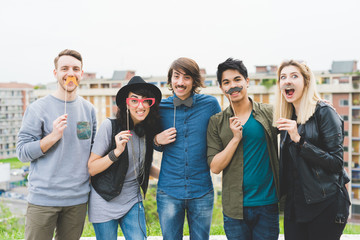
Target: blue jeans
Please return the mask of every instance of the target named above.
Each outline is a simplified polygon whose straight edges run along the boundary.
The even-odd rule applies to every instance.
[[[278,204],[274,204],[270,205],[261,206],[253,207],[243,207],[243,215],[244,219],[234,219],[229,217],[224,214],[224,229],[228,240],[235,240],[239,239],[244,240],[277,240],[279,233],[279,223]]]
[[[117,240],[118,223],[119,224],[126,240],[142,240],[147,239],[146,230],[145,211],[142,202],[138,202],[140,203],[135,204],[126,215],[121,218],[117,220],[111,220],[107,222],[99,223],[93,223],[94,228],[97,240]]]
[[[161,228],[164,240],[181,240],[183,235],[183,229],[185,214],[186,211],[189,228],[190,240],[204,240],[209,239],[210,230],[214,198],[214,192],[212,191],[199,198],[191,199],[178,199],[168,195],[164,192],[157,190],[157,211],[158,211]]]

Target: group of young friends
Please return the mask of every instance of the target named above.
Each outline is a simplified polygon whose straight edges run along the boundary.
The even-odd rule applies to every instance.
[[[222,201],[225,233],[228,239],[246,239],[276,240],[279,234],[279,200],[285,195],[284,218],[285,240],[339,239],[347,222],[350,201],[345,185],[349,180],[344,170],[343,151],[344,130],[343,121],[332,106],[320,98],[316,90],[316,81],[312,72],[304,63],[292,60],[284,62],[279,66],[276,89],[276,102],[274,106],[253,101],[248,95],[249,79],[247,70],[242,61],[230,58],[218,65],[217,80],[220,88],[231,104],[222,112],[216,97],[198,93],[204,85],[198,64],[190,58],[179,58],[173,62],[168,72],[168,85],[174,96],[163,99],[159,88],[136,75],[117,92],[116,99],[118,110],[115,119],[106,119],[96,132],[96,114],[93,106],[77,94],[77,86],[83,75],[83,64],[81,55],[77,51],[65,49],[55,59],[54,75],[58,82],[58,88],[54,93],[38,100],[27,107],[18,136],[17,153],[21,162],[30,162],[28,206],[26,215],[25,236],[27,240],[51,240],[55,232],[55,239],[62,240],[80,239],[87,211],[98,239],[116,240],[119,225],[126,239],[147,239],[147,233],[144,207],[142,202],[146,195],[150,175],[158,180],[156,200],[163,240],[182,240],[185,215],[188,221],[190,240],[209,240],[214,198],[214,194],[210,171],[217,174],[222,173]],[[162,152],[161,168],[152,165],[154,149]],[[67,81],[69,77],[75,77],[76,81]]]

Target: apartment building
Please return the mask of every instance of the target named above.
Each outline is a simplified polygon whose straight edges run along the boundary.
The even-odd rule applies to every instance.
[[[17,83],[0,83],[0,159],[4,159],[9,158],[16,157],[16,149],[17,135],[20,129],[23,115],[27,106],[36,99],[33,92],[33,86],[29,84]]]
[[[345,166],[352,180],[349,186],[349,192],[353,201],[352,212],[360,215],[360,75],[356,61],[333,61],[330,71],[324,71],[314,72],[316,78],[318,83],[318,90],[323,98],[331,102],[339,114],[344,119],[345,127],[344,154]],[[119,88],[127,84],[128,80],[135,75],[135,71],[115,71],[112,78],[108,79],[96,78],[95,74],[88,74],[80,83],[79,94],[94,104],[97,112],[97,116],[99,127],[103,120],[109,117],[114,117],[117,109],[115,99],[116,94]],[[256,101],[266,103],[274,103],[274,85],[276,82],[276,76],[277,66],[273,65],[268,66],[256,66],[256,72],[249,74],[250,81],[249,96]],[[215,96],[223,109],[229,106],[229,102],[218,87],[215,75],[206,75],[205,70],[201,70],[205,78],[205,84],[207,87],[202,89],[201,93]],[[158,86],[161,89],[164,99],[172,94],[167,87],[167,76],[159,76],[143,78],[148,82]],[[221,188],[221,175],[214,175],[213,179],[215,187]],[[36,97],[42,97],[50,93],[48,90],[35,90]],[[154,156],[155,162],[160,165],[161,154],[156,152]]]

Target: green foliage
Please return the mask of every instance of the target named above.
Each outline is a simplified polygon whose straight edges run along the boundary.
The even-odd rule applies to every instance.
[[[95,236],[95,232],[93,227],[91,223],[89,222],[88,217],[87,215],[86,217],[84,227],[82,235],[82,237],[90,237]]]
[[[350,224],[348,223],[345,228],[343,233],[346,234],[360,234],[360,225]]]
[[[149,187],[144,201],[143,202],[145,209],[146,221],[150,223],[157,222],[159,221],[156,204],[156,187],[150,186],[152,187]]]
[[[10,168],[13,169],[18,169],[22,167],[23,166],[29,166],[30,164],[30,162],[25,163],[21,162],[18,158],[10,158],[8,159],[2,159],[0,160],[0,164],[3,163],[10,163]]]
[[[8,208],[6,208],[0,201],[0,239],[8,240],[13,239],[23,239],[24,237],[24,224],[21,224],[21,220],[24,220],[16,217],[13,217],[12,214]]]
[[[150,236],[157,236],[161,235],[161,230],[159,222],[159,217],[157,212],[156,197],[156,187],[152,186],[151,185],[148,189],[145,200],[143,202],[145,209],[145,214],[147,226],[147,235]]]
[[[261,85],[265,86],[268,90],[269,89],[274,85],[275,85],[277,80],[275,79],[263,79],[261,83]]]

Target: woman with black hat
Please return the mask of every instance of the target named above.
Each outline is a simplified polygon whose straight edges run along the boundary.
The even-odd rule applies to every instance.
[[[145,196],[148,184],[150,172],[153,177],[158,177],[158,168],[152,167],[153,139],[158,132],[159,126],[158,106],[161,100],[161,91],[155,85],[146,83],[141,77],[135,75],[128,84],[119,90],[116,97],[116,103],[118,107],[117,115],[115,120],[108,119],[103,122],[95,138],[88,164],[91,180],[91,190],[89,202],[89,219],[93,224],[97,239],[116,240],[119,224],[126,239],[146,239],[146,230],[145,215],[140,188]]]

